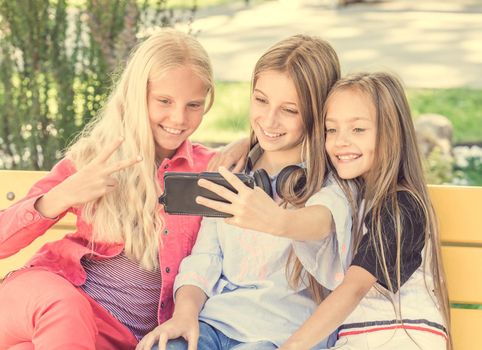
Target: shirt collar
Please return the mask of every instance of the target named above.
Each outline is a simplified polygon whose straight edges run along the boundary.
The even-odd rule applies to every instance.
[[[190,141],[189,140],[185,140],[178,148],[174,154],[171,158],[171,162],[177,161],[179,159],[183,159],[187,161],[190,167],[193,167],[194,163],[193,156],[192,145]]]

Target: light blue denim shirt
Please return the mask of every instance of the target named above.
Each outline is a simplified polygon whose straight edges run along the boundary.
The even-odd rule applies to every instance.
[[[303,264],[308,264],[308,270],[331,270],[334,266],[318,264],[317,250],[333,242],[331,235],[323,240],[300,242],[226,224],[222,219],[204,217],[193,253],[182,261],[174,286],[174,292],[183,285],[195,285],[202,289],[209,297],[200,314],[199,319],[213,326],[229,337],[242,342],[269,341],[279,346],[284,343],[293,332],[297,330],[316,308],[306,285],[302,285],[296,289],[292,289],[287,282],[286,267],[288,256],[293,247]],[[307,205],[323,205],[330,209],[334,218],[336,230],[344,230],[343,236],[347,236],[351,229],[351,215],[348,202],[342,191],[335,181],[329,180],[325,187],[309,199]],[[316,348],[321,349],[326,348],[329,341],[324,339]]]

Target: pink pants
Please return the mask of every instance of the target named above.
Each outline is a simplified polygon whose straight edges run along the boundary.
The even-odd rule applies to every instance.
[[[44,270],[32,268],[18,271],[8,276],[0,286],[0,349],[19,350],[33,349],[38,350],[81,350],[93,349],[108,350],[133,350],[138,342],[129,330],[80,289],[74,286],[67,280],[53,273]]]

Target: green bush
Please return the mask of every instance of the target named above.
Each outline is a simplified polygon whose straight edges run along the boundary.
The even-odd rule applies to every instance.
[[[448,155],[441,152],[440,148],[435,147],[432,151],[424,161],[425,172],[426,178],[427,183],[432,184],[448,184],[452,183],[454,175],[453,172],[453,167],[454,161],[452,157]]]
[[[109,92],[116,67],[122,67],[130,50],[135,44],[143,28],[147,27],[172,25],[178,15],[167,7],[167,0],[159,0],[152,4],[150,0],[78,0],[69,2],[65,0],[0,1],[0,117],[0,168],[25,169],[49,169],[62,156],[61,152],[68,144],[72,138],[99,110]]]

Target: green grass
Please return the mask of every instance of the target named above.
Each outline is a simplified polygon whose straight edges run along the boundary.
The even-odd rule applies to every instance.
[[[249,110],[250,90],[250,83],[246,82],[216,82],[215,101],[211,110],[205,115],[202,123],[198,130],[193,135],[191,139],[207,144],[229,143],[229,142],[248,135],[249,125],[248,114]]]
[[[482,143],[482,90],[460,89],[408,89],[408,96],[413,115],[416,119],[420,114],[429,113],[435,113],[443,115],[450,119],[453,124],[454,130],[454,143]]]
[[[458,89],[408,89],[407,93],[414,118],[425,113],[435,113],[444,115],[452,121],[454,128],[454,143],[482,143],[482,90]],[[193,139],[210,144],[217,143],[226,143],[248,134],[248,120],[250,84],[245,82],[216,82],[216,98],[213,108],[205,117],[198,131],[193,135]]]

